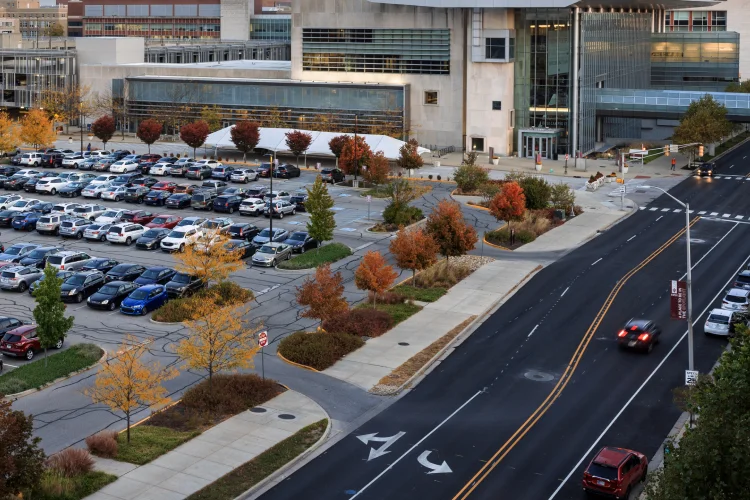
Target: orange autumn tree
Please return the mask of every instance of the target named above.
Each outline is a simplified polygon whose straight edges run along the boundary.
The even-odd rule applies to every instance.
[[[356,138],[347,136],[346,140],[341,151],[339,159],[339,167],[348,175],[353,175],[355,180],[360,172],[363,165],[368,165],[373,154],[370,147],[363,136],[359,135]]]
[[[375,185],[383,184],[387,182],[390,171],[390,163],[382,151],[380,151],[372,155],[367,165],[362,167],[362,177],[368,182]]]
[[[36,149],[53,145],[57,138],[52,121],[48,118],[43,110],[39,109],[32,109],[21,119],[21,126],[20,137],[23,142],[32,146]]]
[[[201,278],[207,285],[211,282],[220,282],[226,280],[230,274],[245,268],[241,253],[233,251],[225,246],[230,239],[226,236],[210,231],[202,234],[195,243],[184,246],[181,251],[175,254],[176,262],[175,269],[179,272],[188,274]]]
[[[371,291],[374,296],[374,304],[376,303],[378,294],[382,293],[389,289],[398,275],[392,266],[388,265],[384,257],[377,251],[368,251],[363,257],[355,273],[355,283],[358,289]]]
[[[460,205],[456,201],[441,200],[429,216],[426,223],[426,229],[438,246],[440,253],[448,259],[452,256],[458,256],[463,255],[474,248],[478,240],[476,230],[465,222],[463,216]]]
[[[114,411],[120,411],[125,414],[127,429],[127,441],[130,442],[131,413],[146,407],[151,407],[165,403],[169,400],[166,389],[162,386],[162,382],[176,377],[179,372],[174,368],[162,368],[158,362],[146,363],[143,359],[148,352],[145,342],[141,343],[138,338],[127,334],[116,356],[107,360],[98,372],[93,386],[84,390],[84,394],[90,397],[96,403],[103,403]]]
[[[494,196],[490,202],[489,207],[490,212],[498,221],[503,220],[507,222],[509,230],[511,222],[521,220],[526,210],[526,198],[523,190],[519,184],[515,182],[510,182],[503,185],[501,191]]]
[[[348,303],[343,297],[344,288],[342,276],[340,272],[333,273],[330,268],[330,263],[317,267],[314,277],[308,277],[297,290],[296,300],[300,305],[309,307],[302,313],[303,317],[315,318],[323,322],[347,311]]]
[[[395,238],[391,242],[389,247],[390,251],[396,259],[396,263],[400,268],[412,270],[413,275],[412,280],[412,285],[416,286],[416,271],[424,270],[434,264],[437,260],[438,246],[432,237],[423,229],[419,228],[408,230],[401,226]]]
[[[195,319],[184,322],[190,333],[177,344],[175,351],[186,363],[189,368],[207,371],[210,386],[213,374],[221,371],[252,367],[252,360],[259,348],[256,339],[256,334],[261,330],[260,326],[251,327],[243,318],[250,308],[244,305],[230,306],[221,306],[218,297],[209,295],[194,305]]]

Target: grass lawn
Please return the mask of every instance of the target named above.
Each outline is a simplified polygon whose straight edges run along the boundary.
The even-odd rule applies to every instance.
[[[30,498],[36,500],[80,500],[94,493],[117,479],[117,476],[98,471],[93,471],[71,478],[56,476],[47,472],[42,479],[41,485],[30,494],[25,495],[24,498]]]
[[[388,193],[384,186],[383,188],[373,188],[366,190],[362,192],[361,196],[365,197],[367,196],[371,196],[374,198],[390,198]]]
[[[318,441],[325,431],[327,423],[325,419],[306,427],[262,453],[255,458],[188,497],[188,500],[231,500],[237,497],[292,460]]]
[[[425,302],[434,302],[447,293],[447,289],[442,287],[420,288],[409,285],[400,285],[391,290],[394,292],[405,296],[410,299]]]
[[[323,246],[318,249],[312,249],[291,259],[278,264],[278,268],[294,270],[315,268],[321,265],[334,262],[349,256],[352,254],[351,248],[341,243],[332,243]]]
[[[13,394],[34,388],[38,388],[59,378],[95,364],[103,354],[103,350],[93,344],[77,344],[63,351],[48,350],[47,361],[47,366],[45,366],[44,354],[40,352],[36,360],[0,376],[0,394]]]
[[[393,327],[420,311],[422,307],[417,305],[406,303],[401,304],[376,304],[375,308],[381,311],[383,311],[389,314],[393,320]],[[357,308],[372,308],[372,304],[359,304]]]
[[[195,430],[182,432],[164,427],[147,425],[140,425],[131,428],[131,441],[127,444],[125,431],[118,435],[118,447],[117,460],[123,461],[139,465],[143,465],[168,452],[187,441],[197,436],[202,432]]]

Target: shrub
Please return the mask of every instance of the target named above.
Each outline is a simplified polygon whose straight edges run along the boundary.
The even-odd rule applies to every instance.
[[[551,195],[551,185],[541,177],[527,176],[519,182],[526,198],[526,208],[530,210],[547,208],[549,204]]]
[[[555,209],[567,210],[575,203],[575,194],[570,186],[562,182],[551,186],[551,192],[550,201]]]
[[[154,321],[170,323],[176,323],[188,320],[193,320],[195,299],[191,297],[171,300],[155,311],[152,316]]]
[[[215,374],[211,381],[205,380],[187,390],[183,396],[182,405],[188,409],[199,413],[204,412],[217,412],[221,414],[236,414],[258,405],[273,398],[281,392],[280,386],[273,380],[265,380],[254,374]]]
[[[359,337],[367,337],[372,338],[380,336],[390,329],[393,323],[391,318],[387,313],[371,308],[362,308],[360,309],[353,309],[324,322],[321,327],[327,332],[355,335]]]
[[[441,175],[438,174],[437,176],[437,180],[441,180]]]
[[[433,175],[432,174],[428,174],[428,179],[431,180],[433,179]]]
[[[201,291],[197,295],[198,298],[203,297],[208,293],[214,293],[218,295],[219,299],[217,303],[220,306],[226,306],[246,303],[254,298],[253,293],[249,290],[243,288],[235,282],[229,281],[224,281],[210,287],[209,289]]]
[[[319,370],[323,370],[331,366],[342,357],[364,345],[364,341],[355,335],[336,333],[315,332],[311,333],[301,332],[295,332],[279,342],[278,352],[288,360]]]
[[[66,498],[71,495],[75,487],[74,481],[70,478],[57,471],[47,470],[42,475],[39,486],[39,490],[44,494],[51,498]]]
[[[49,457],[46,462],[46,466],[50,469],[61,474],[66,477],[70,478],[82,475],[93,470],[94,462],[89,452],[85,449],[71,448],[67,448]]]
[[[502,229],[485,233],[486,239],[491,243],[502,245],[510,245],[510,232],[505,228]],[[515,231],[516,244],[524,244],[532,242],[536,239],[536,235],[532,232],[526,229],[514,229]]]
[[[217,305],[224,306],[242,304],[246,303],[254,298],[252,291],[244,289],[239,285],[230,281],[223,281],[208,288],[200,291],[193,296],[171,300],[154,312],[152,316],[155,321],[175,323],[195,319],[196,302],[203,300],[209,295],[214,295],[218,296]]]
[[[475,192],[478,188],[489,180],[489,174],[487,169],[474,165],[463,164],[454,171],[454,179],[463,194]]]
[[[406,302],[407,297],[397,292],[388,291],[379,295],[376,301],[374,295],[371,291],[368,295],[368,303],[371,304],[377,303],[384,304],[400,304]]]
[[[447,260],[443,260],[427,269],[416,276],[416,286],[423,288],[449,288],[456,284],[467,276],[473,271],[467,266],[451,262],[449,264]]]
[[[393,203],[390,203],[383,212],[383,218],[386,223],[398,226],[402,225],[406,226],[418,221],[424,217],[421,209],[412,206]]]
[[[113,458],[117,456],[118,447],[117,444],[117,432],[113,431],[102,431],[86,438],[86,444],[90,452],[98,456],[106,458]]]
[[[501,190],[500,186],[496,183],[491,182],[487,182],[479,187],[479,192],[482,197],[482,200],[488,204]]]

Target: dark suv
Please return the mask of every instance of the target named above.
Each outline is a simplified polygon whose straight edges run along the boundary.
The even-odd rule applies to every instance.
[[[323,182],[335,183],[342,182],[345,177],[344,172],[337,168],[323,168],[320,173]]]
[[[300,177],[302,171],[297,167],[290,164],[281,165],[274,170],[274,177],[281,178],[289,179],[295,177]]]
[[[141,185],[128,188],[125,194],[125,201],[132,203],[143,203],[145,196],[149,193],[150,189],[148,187]]]
[[[212,177],[213,171],[211,167],[207,165],[203,164],[191,165],[193,166],[188,167],[185,177],[189,179],[202,180],[207,179]]]
[[[49,153],[42,155],[40,165],[43,167],[50,167],[54,168],[56,165],[56,160],[60,160],[59,164],[61,165],[62,158],[65,156],[63,153],[55,152],[51,152],[53,153]]]
[[[176,298],[188,296],[202,289],[205,285],[204,281],[200,278],[184,273],[176,273],[172,278],[165,286],[169,297],[172,298]]]
[[[238,210],[243,200],[240,196],[227,195],[223,195],[216,198],[213,203],[213,209],[217,212],[227,212],[231,214]]]
[[[193,209],[212,210],[213,208],[213,204],[217,197],[216,193],[204,191],[200,191],[193,194],[191,201],[191,206]]]

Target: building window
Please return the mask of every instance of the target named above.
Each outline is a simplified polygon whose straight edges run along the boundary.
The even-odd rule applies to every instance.
[[[689,18],[690,12],[683,11],[673,12],[674,16],[673,31],[689,31]]]
[[[692,25],[692,31],[708,31],[708,12],[703,11],[703,12],[697,11],[693,12]]]
[[[438,91],[430,90],[424,92],[424,104],[427,105],[438,105]]]
[[[727,23],[727,11],[715,11],[711,13],[711,31],[726,31]]]
[[[485,57],[486,59],[505,60],[506,58],[506,38],[487,38],[485,42],[485,50],[486,48]]]
[[[492,110],[495,111],[499,111],[502,109],[502,105],[501,101],[492,101]]]
[[[471,140],[471,150],[477,152],[483,152],[484,150],[484,138],[480,137],[472,137]]]

